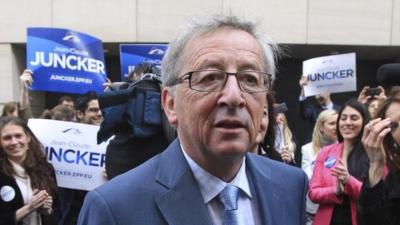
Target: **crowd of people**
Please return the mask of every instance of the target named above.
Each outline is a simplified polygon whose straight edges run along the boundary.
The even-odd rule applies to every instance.
[[[162,76],[161,103],[165,121],[174,135],[165,134],[165,125],[154,135],[161,138],[139,138],[131,133],[130,123],[120,126],[108,148],[105,175],[110,181],[90,192],[58,187],[54,168],[47,160],[40,142],[27,125],[28,118],[33,118],[30,107],[28,86],[33,82],[32,71],[24,70],[21,76],[21,99],[17,102],[9,102],[4,105],[0,120],[0,224],[36,225],[167,224],[274,224],[341,225],[400,224],[400,87],[396,85],[387,90],[380,86],[371,92],[369,86],[364,87],[357,96],[340,105],[333,102],[329,93],[321,93],[313,98],[304,96],[304,87],[308,85],[306,76],[300,76],[299,116],[309,122],[310,129],[305,129],[310,142],[300,147],[284,113],[289,106],[275,101],[273,91],[279,47],[270,38],[259,33],[255,25],[232,16],[222,16],[203,21],[195,21],[171,43],[162,63]],[[75,99],[64,95],[55,107],[44,111],[40,118],[81,123],[100,126],[104,120],[98,94],[90,92]],[[130,73],[131,81],[120,83],[107,82],[104,86],[107,91],[124,90],[143,77],[152,69],[146,65]],[[301,151],[301,162],[296,162],[295,153]]]

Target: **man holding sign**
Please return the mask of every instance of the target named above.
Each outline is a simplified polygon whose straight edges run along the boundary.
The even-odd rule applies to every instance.
[[[307,77],[303,75],[302,75],[299,81],[300,89],[301,87],[301,92],[299,97],[300,111],[300,115],[303,119],[308,121],[310,126],[310,127],[309,131],[313,129],[317,118],[320,113],[324,110],[329,109],[337,111],[339,110],[340,106],[332,102],[330,97],[330,93],[324,93],[316,95],[315,96],[315,101],[313,101],[305,96],[304,93],[304,87],[308,84]],[[307,136],[307,141],[311,141],[311,131]]]
[[[338,111],[339,107],[332,102],[330,97],[330,93],[337,93],[349,91],[356,91],[356,72],[355,53],[350,53],[346,54],[342,54],[313,58],[303,62],[303,75],[299,81],[301,92],[299,99],[300,103],[300,113],[301,117],[309,122],[311,131],[313,129],[316,120],[320,112],[326,109],[333,109]],[[305,99],[310,96],[315,96],[316,103]],[[311,133],[307,136],[307,141],[310,141],[311,137]]]
[[[303,62],[303,75],[307,76],[308,85],[304,89],[304,93],[306,97],[328,92],[331,93],[338,93],[352,91],[356,91],[356,72],[355,53],[350,53],[348,54],[344,54],[328,56],[319,57],[310,59]]]

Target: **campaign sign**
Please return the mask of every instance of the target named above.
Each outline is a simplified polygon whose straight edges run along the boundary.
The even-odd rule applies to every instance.
[[[356,91],[356,57],[355,53],[347,53],[349,54],[344,54],[320,57],[307,60],[303,62],[303,75],[307,77],[308,84],[304,88],[304,93],[306,97],[320,94],[325,93],[335,93],[351,91]]]
[[[134,70],[136,65],[143,63],[147,63],[151,65],[161,66],[161,61],[167,49],[167,44],[120,44],[120,51],[121,73],[121,80],[126,81],[129,73]]]
[[[91,190],[106,182],[103,172],[105,165],[105,155],[106,147],[108,143],[104,142],[98,146],[96,142],[96,137],[99,126],[70,122],[42,119],[29,119],[28,125],[35,135],[43,145],[46,156],[48,160],[53,166],[56,173],[57,183],[59,187],[83,190]]]
[[[105,83],[106,71],[104,60],[103,44],[100,40],[92,36],[82,33],[64,29],[54,28],[28,28],[27,33],[27,68],[33,70],[33,83],[30,90],[38,90],[82,94],[90,91],[103,92],[102,84]]]

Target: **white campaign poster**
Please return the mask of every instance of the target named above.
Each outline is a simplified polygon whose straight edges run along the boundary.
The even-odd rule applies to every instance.
[[[307,78],[308,84],[304,88],[305,97],[317,95],[323,93],[335,93],[351,91],[356,91],[356,57],[355,53],[349,53],[347,54],[343,54],[314,58],[304,61],[303,62],[303,73]]]
[[[91,190],[106,182],[103,172],[105,164],[105,155],[106,147],[108,143],[104,142],[97,146],[96,137],[99,126],[70,122],[42,119],[30,119],[28,125],[32,131],[43,145],[47,159],[53,166],[55,170],[58,186],[67,188],[83,190]]]

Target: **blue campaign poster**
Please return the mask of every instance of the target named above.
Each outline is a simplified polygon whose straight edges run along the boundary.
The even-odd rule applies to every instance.
[[[30,89],[35,90],[83,94],[89,91],[94,91],[99,93],[103,91],[102,85],[105,81],[107,75],[104,60],[103,44],[101,40],[92,36],[82,33],[65,29],[53,28],[28,28],[27,33],[27,68],[33,70],[33,83]]]
[[[151,65],[159,66],[161,65],[161,61],[167,49],[167,44],[120,44],[120,51],[121,73],[121,80],[126,81],[128,74],[132,71],[134,71],[135,67],[139,64],[147,63]]]

